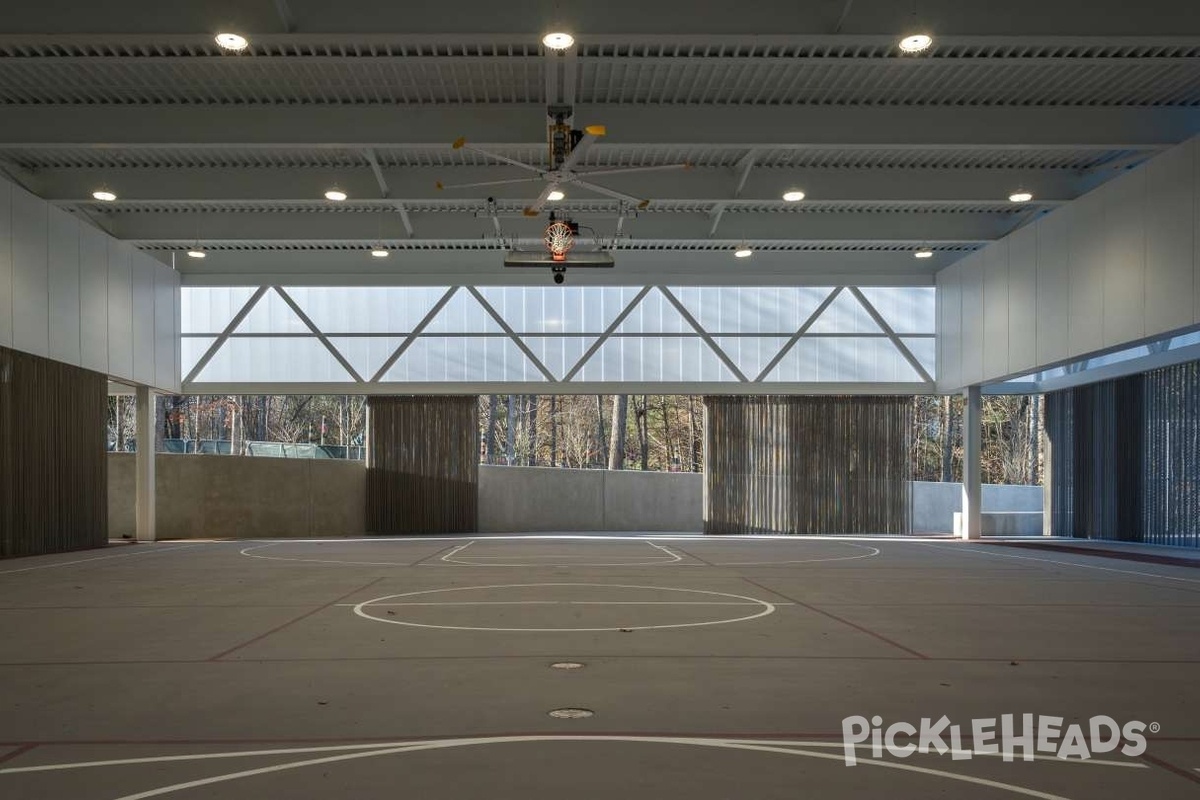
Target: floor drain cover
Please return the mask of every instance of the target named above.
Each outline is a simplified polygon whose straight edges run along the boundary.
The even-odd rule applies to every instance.
[[[551,668],[563,670],[572,670],[584,668],[585,664],[579,662],[567,661],[562,662],[555,662],[550,665]]]
[[[594,716],[594,712],[588,709],[578,708],[560,708],[548,712],[549,717],[564,719],[573,719],[586,718]]]

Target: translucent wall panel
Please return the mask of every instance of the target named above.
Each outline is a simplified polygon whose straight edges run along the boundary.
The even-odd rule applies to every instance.
[[[358,333],[399,334],[412,332],[428,312],[450,287],[357,287],[286,287],[286,291],[320,330],[328,334],[339,333]]]
[[[587,382],[713,382],[738,380],[700,337],[626,337],[609,339],[585,365],[575,380]]]
[[[888,324],[895,333],[934,333],[936,329],[936,289],[932,287],[869,287],[861,289],[862,293]]]
[[[889,339],[880,337],[814,337],[800,339],[767,377],[766,382],[918,382],[923,380]]]
[[[936,339],[932,337],[901,337],[901,340],[933,379],[937,377],[936,368]]]
[[[686,321],[675,306],[657,289],[652,289],[630,313],[616,330],[622,333],[695,333],[695,329]]]
[[[756,379],[789,339],[785,337],[715,337],[716,343],[737,366],[750,381]]]
[[[502,333],[503,329],[471,293],[460,288],[425,329],[425,333]]]
[[[401,345],[407,337],[330,337],[330,342],[364,380],[370,380],[386,361]]]
[[[273,288],[263,295],[234,330],[235,334],[253,333],[258,334],[311,334],[311,330]]]
[[[790,335],[797,331],[833,289],[829,287],[678,287],[671,290],[706,331],[713,333],[763,333]]]
[[[482,287],[478,290],[517,333],[602,333],[638,293],[642,287],[584,287],[558,286],[536,287],[523,286],[519,287]]]
[[[221,347],[196,379],[200,382],[227,383],[309,383],[349,382],[353,379],[316,337],[252,337],[248,338],[231,338]]]
[[[834,333],[847,334],[882,333],[882,329],[877,325],[865,308],[850,291],[843,290],[820,315],[809,329],[808,333]]]
[[[184,287],[181,291],[181,333],[202,333],[221,334],[236,314],[256,291],[255,287]]]
[[[181,338],[181,377],[186,377],[215,340],[215,336],[199,337],[186,337]]]
[[[383,382],[544,382],[545,378],[528,359],[511,339],[504,337],[434,337],[418,338],[396,362],[383,378]]]
[[[521,338],[535,355],[558,380],[562,380],[581,358],[598,337],[547,337],[525,336]]]

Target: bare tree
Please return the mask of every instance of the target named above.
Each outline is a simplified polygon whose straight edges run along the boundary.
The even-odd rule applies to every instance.
[[[608,451],[608,460],[607,467],[611,470],[620,470],[624,468],[625,445],[625,439],[627,423],[628,395],[613,395],[611,434]]]

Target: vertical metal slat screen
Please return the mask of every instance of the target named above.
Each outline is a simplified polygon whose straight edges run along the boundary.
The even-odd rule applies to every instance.
[[[1051,442],[1051,504],[1052,532],[1056,535],[1195,547],[1200,546],[1200,362],[1191,362],[1132,376],[1047,394],[1047,433]]]
[[[104,546],[107,542],[106,379],[102,374],[0,347],[0,557],[42,554]]]
[[[368,530],[378,533],[476,532],[478,525],[478,399],[474,396],[436,396],[406,397],[385,396],[368,398],[370,420],[366,512]]]
[[[705,532],[715,534],[772,533],[819,534],[858,533],[904,534],[911,531],[911,460],[908,450],[912,429],[912,403],[909,397],[779,397],[775,396],[721,397],[706,397]]]

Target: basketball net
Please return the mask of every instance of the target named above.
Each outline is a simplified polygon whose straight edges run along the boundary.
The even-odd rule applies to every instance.
[[[569,225],[560,221],[554,221],[545,229],[544,242],[551,255],[552,260],[557,262],[566,260],[566,254],[574,245],[574,235]]]

